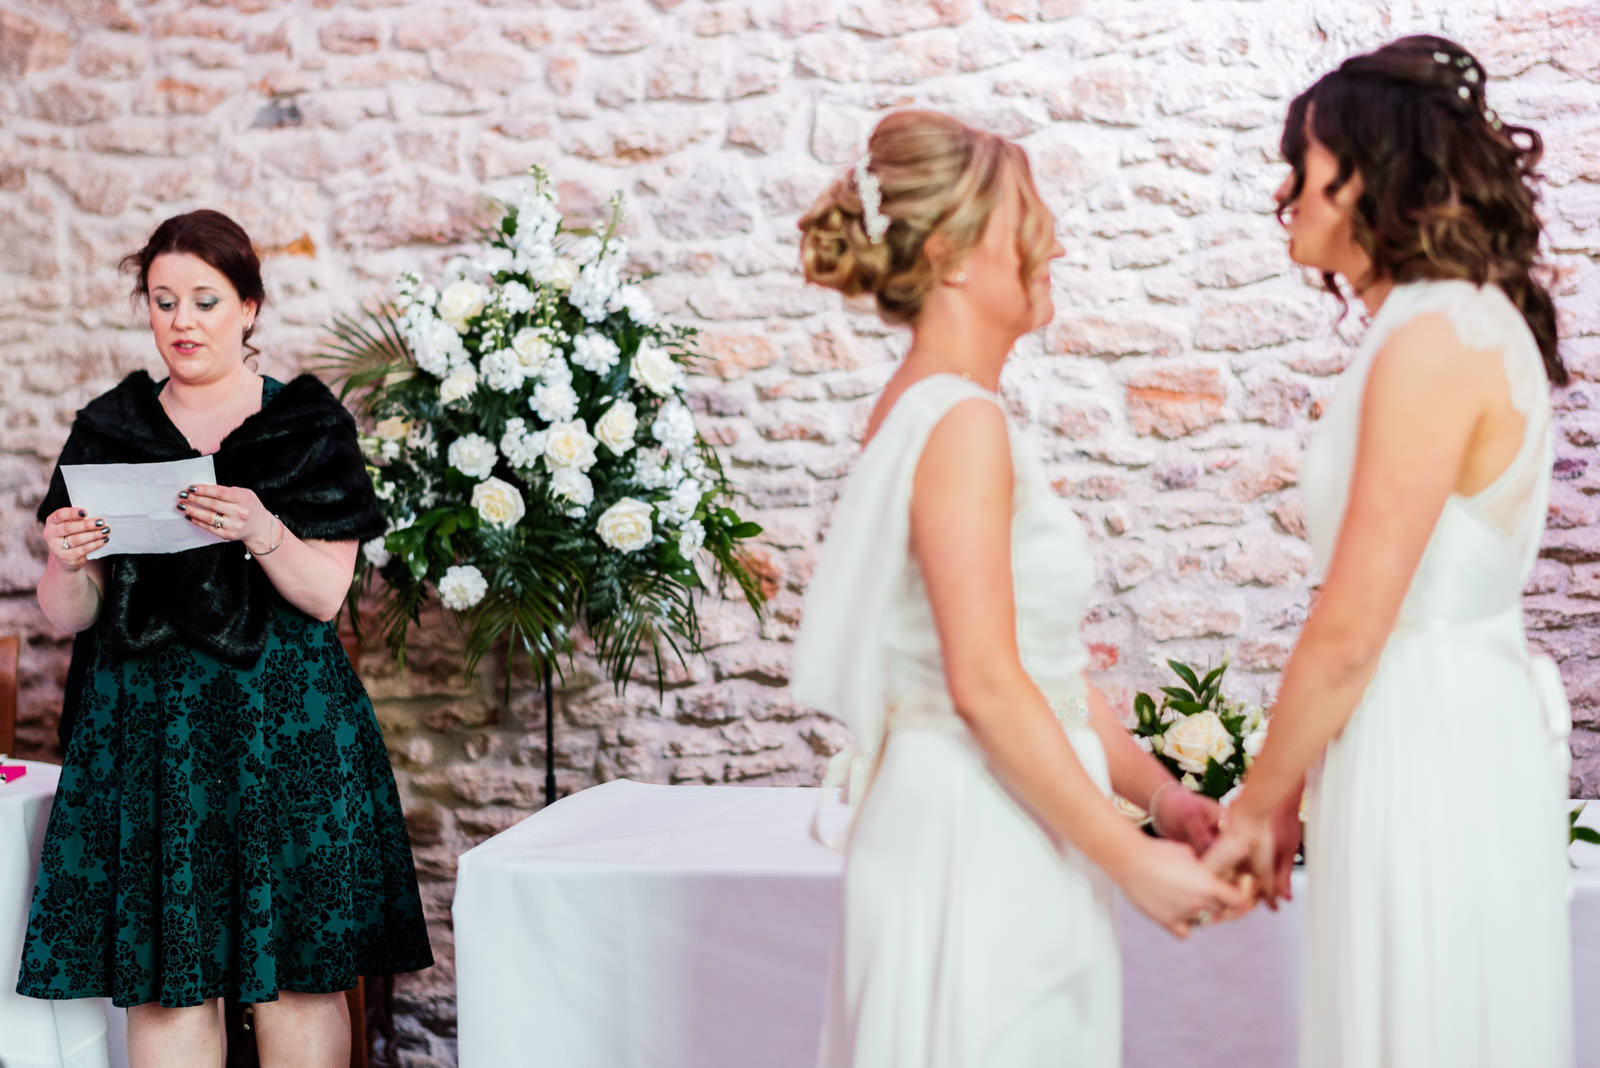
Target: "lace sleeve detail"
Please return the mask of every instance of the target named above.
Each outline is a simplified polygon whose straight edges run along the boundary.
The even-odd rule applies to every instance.
[[[1533,425],[1548,404],[1549,382],[1537,344],[1522,315],[1497,285],[1478,287],[1469,281],[1420,282],[1423,290],[1407,312],[1407,319],[1430,313],[1443,314],[1452,324],[1460,342],[1471,349],[1500,349],[1511,404]]]

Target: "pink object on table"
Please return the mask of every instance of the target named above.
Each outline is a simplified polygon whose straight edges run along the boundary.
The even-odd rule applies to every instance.
[[[26,774],[27,768],[22,765],[0,765],[0,783],[8,783],[17,779]]]

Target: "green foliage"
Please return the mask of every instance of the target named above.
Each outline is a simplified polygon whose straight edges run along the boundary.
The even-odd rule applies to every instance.
[[[1222,664],[1201,674],[1194,666],[1171,658],[1165,663],[1177,678],[1176,684],[1159,686],[1161,700],[1142,692],[1135,695],[1132,734],[1145,740],[1156,757],[1173,775],[1192,789],[1214,799],[1220,799],[1233,790],[1243,776],[1250,760],[1246,752],[1246,739],[1266,729],[1264,710],[1226,697],[1221,689],[1229,661],[1225,657]],[[1187,765],[1176,756],[1168,735],[1181,723],[1199,716],[1215,717],[1215,724],[1208,723],[1208,736],[1215,739],[1224,733],[1232,749],[1221,761],[1208,754],[1203,767],[1198,766],[1198,754],[1186,754]]]

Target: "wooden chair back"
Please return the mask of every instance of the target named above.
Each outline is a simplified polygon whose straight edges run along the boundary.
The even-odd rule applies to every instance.
[[[0,636],[0,753],[15,756],[15,735],[18,701],[20,637],[15,635]]]

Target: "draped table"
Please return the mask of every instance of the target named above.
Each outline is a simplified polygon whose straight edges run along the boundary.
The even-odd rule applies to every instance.
[[[40,853],[60,771],[58,766],[34,762],[7,760],[7,765],[22,764],[28,772],[13,782],[0,784],[0,1066],[12,1068],[122,1068],[127,1064],[124,1049],[124,1014],[105,1000],[47,1001],[21,997],[14,990]]]
[[[534,1063],[586,1068],[809,1068],[814,1063],[843,859],[810,839],[808,828],[820,791],[810,788],[660,786],[617,780],[565,798],[461,856],[454,904],[459,1052],[461,1068],[491,1068]],[[1124,1068],[1290,1068],[1295,1062],[1303,873],[1296,873],[1296,901],[1176,941],[1118,898],[1118,924],[1124,955]],[[1600,847],[1578,846],[1573,911],[1574,974],[1579,1000],[1600,981]],[[1600,1065],[1600,1015],[1578,1013],[1577,1065]],[[1582,821],[1600,826],[1600,803]]]

